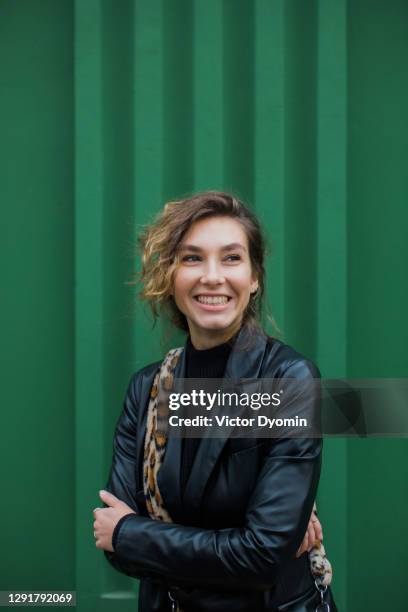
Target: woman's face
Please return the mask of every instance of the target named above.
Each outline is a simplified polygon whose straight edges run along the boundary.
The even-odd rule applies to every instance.
[[[241,224],[235,219],[227,217],[210,217],[195,222],[186,233],[179,248],[179,265],[175,273],[173,291],[173,296],[178,309],[186,316],[193,345],[198,349],[210,348],[228,340],[240,327],[243,314],[251,295],[258,287],[258,280],[253,277],[246,234]]]

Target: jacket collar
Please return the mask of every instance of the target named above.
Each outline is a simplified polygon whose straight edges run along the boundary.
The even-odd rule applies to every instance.
[[[247,326],[243,326],[237,336],[227,362],[224,378],[233,380],[255,378],[259,378],[267,342],[267,337],[261,330],[251,333]],[[201,440],[184,493],[184,497],[189,499],[189,505],[196,510],[199,509],[206,484],[229,437],[217,438],[209,436]],[[171,516],[178,514],[182,506],[180,476],[182,439],[170,436],[167,443],[166,453],[158,474],[158,483],[166,506]],[[174,372],[174,378],[184,378],[186,370],[186,358],[184,349]]]

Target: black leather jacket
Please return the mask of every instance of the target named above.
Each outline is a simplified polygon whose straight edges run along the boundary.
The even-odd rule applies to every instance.
[[[202,440],[182,498],[180,488],[180,471],[181,439],[169,437],[165,458],[158,475],[159,486],[166,506],[175,523],[168,524],[150,519],[143,508],[142,461],[147,408],[152,381],[161,361],[141,369],[131,379],[115,434],[113,459],[107,489],[142,515],[131,514],[121,520],[115,531],[115,553],[105,552],[107,559],[118,571],[140,579],[139,612],[164,612],[172,609],[168,591],[176,598],[184,612],[232,611],[237,612],[262,612],[268,610],[315,610],[315,593],[307,552],[297,559],[295,554],[303,539],[311,513],[320,475],[322,440],[318,438],[244,439],[227,441],[215,438]],[[244,327],[239,334],[226,366],[225,378],[319,378],[319,372],[314,364],[288,346],[259,332],[250,338],[250,348],[240,349],[249,340],[248,329]],[[175,377],[185,377],[184,352],[175,370]],[[308,397],[306,401],[318,403],[318,397]],[[304,603],[310,598],[310,608]]]

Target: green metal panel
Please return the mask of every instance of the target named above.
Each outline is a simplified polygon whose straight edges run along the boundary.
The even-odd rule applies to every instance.
[[[0,590],[45,589],[73,589],[75,585],[75,538],[74,353],[73,162],[73,70],[72,47],[73,14],[71,3],[46,0],[40,2],[4,0],[0,4],[0,143],[0,182],[2,213],[1,260],[2,297],[1,302],[1,362],[2,380],[0,464],[2,489],[0,517],[1,531]]]
[[[349,39],[348,83],[349,97],[348,187],[348,331],[347,362],[350,376],[383,377],[407,377],[408,330],[406,320],[408,305],[407,263],[408,259],[408,176],[407,171],[408,145],[408,82],[406,74],[406,59],[408,55],[408,4],[400,0],[389,3],[379,0],[349,2]],[[403,610],[408,564],[408,527],[406,517],[408,493],[408,440],[373,440],[349,441],[348,525],[349,557],[349,600],[355,609],[379,609],[392,602],[395,609]],[[383,561],[387,553],[385,534],[391,524],[393,567],[384,567]],[[372,561],[367,565],[368,550]],[[358,573],[359,581],[351,578]]]
[[[408,291],[404,263],[407,259],[407,130],[408,84],[405,67],[408,48],[408,4],[403,0],[122,0],[3,1],[0,5],[1,135],[1,183],[4,214],[2,277],[6,284],[2,305],[4,358],[2,464],[4,489],[12,503],[2,506],[3,544],[9,555],[1,561],[0,589],[78,589],[79,610],[135,610],[137,583],[113,571],[93,545],[91,511],[98,503],[97,491],[105,484],[110,461],[113,430],[130,374],[182,340],[179,333],[162,340],[166,325],[154,328],[128,282],[141,265],[135,257],[135,235],[167,201],[201,189],[230,189],[245,198],[261,217],[274,256],[268,262],[268,302],[286,341],[316,360],[324,376],[406,376]],[[402,592],[408,565],[406,548],[407,440],[325,440],[323,471],[318,502],[329,556],[334,566],[334,591],[341,611],[405,609]]]

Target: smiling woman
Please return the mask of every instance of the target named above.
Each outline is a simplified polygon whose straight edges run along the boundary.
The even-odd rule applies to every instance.
[[[148,365],[132,377],[116,428],[112,463],[107,490],[100,493],[107,507],[94,510],[96,547],[103,549],[109,562],[121,572],[140,579],[139,612],[214,612],[315,611],[324,595],[332,612],[336,610],[330,590],[331,569],[323,551],[321,527],[313,508],[320,474],[322,442],[319,438],[276,438],[270,439],[211,437],[183,439],[168,435],[170,417],[169,401],[161,399],[160,387],[170,390],[176,378],[262,379],[287,377],[308,380],[320,377],[316,366],[289,346],[265,334],[259,322],[264,290],[264,242],[259,222],[253,213],[234,196],[219,192],[208,192],[169,204],[140,238],[143,256],[141,297],[150,303],[154,316],[169,316],[174,325],[189,333],[184,346],[170,351],[162,361]],[[319,399],[318,386],[314,385],[312,394],[297,399],[300,410],[318,411]]]
[[[208,348],[214,344],[210,341],[212,327],[216,330],[214,334],[215,344],[232,335],[245,322],[254,327],[261,313],[265,273],[263,264],[265,247],[262,232],[256,216],[236,198],[220,192],[204,192],[186,200],[168,203],[153,225],[147,227],[139,240],[143,252],[142,289],[141,297],[150,302],[155,318],[162,311],[170,316],[175,325],[191,333],[190,323],[201,313],[225,312],[225,317],[207,316],[202,322],[206,332],[200,336],[205,345],[195,348]],[[199,333],[199,323],[194,330]],[[229,305],[224,307],[225,297]],[[224,325],[228,319],[230,326]]]

